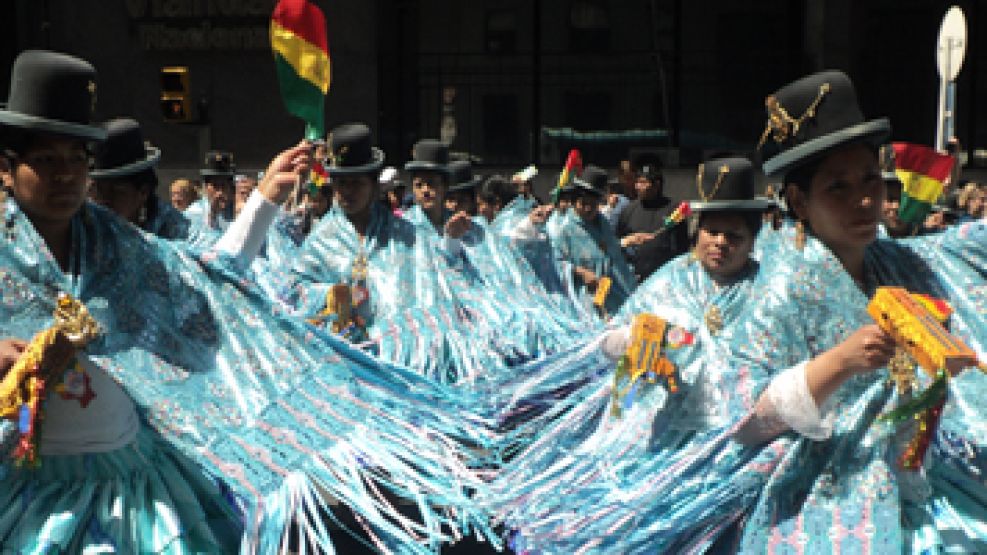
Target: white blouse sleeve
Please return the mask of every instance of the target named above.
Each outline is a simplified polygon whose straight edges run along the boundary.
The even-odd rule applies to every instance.
[[[542,241],[547,239],[546,234],[537,226],[531,221],[530,217],[526,217],[521,219],[514,229],[510,230],[508,233],[509,238],[519,241]]]
[[[244,265],[249,265],[259,253],[265,242],[269,228],[278,214],[280,207],[266,199],[259,191],[254,190],[244,205],[240,213],[213,248],[217,251],[224,253],[236,258]]]
[[[788,430],[792,430],[812,440],[825,440],[831,435],[833,418],[832,405],[828,400],[821,408],[817,405],[809,390],[806,375],[807,360],[797,365],[789,368],[774,377],[757,402],[750,416],[737,432],[735,439],[746,444],[754,444],[763,443]]]

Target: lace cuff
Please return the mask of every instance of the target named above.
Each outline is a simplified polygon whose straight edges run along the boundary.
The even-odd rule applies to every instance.
[[[625,326],[618,328],[609,330],[603,333],[600,349],[607,358],[615,361],[620,359],[626,352],[630,342],[630,326]]]
[[[830,436],[832,429],[832,417],[829,403],[824,403],[822,408],[817,406],[809,390],[805,373],[808,362],[807,360],[776,375],[758,400],[749,418],[737,431],[735,439],[746,444],[759,444],[791,429],[812,440],[824,440]]]

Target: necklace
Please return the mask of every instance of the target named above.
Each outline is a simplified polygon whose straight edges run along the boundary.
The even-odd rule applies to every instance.
[[[722,329],[724,324],[721,310],[715,305],[711,305],[706,311],[704,317],[704,321],[707,328],[712,335],[717,335]]]

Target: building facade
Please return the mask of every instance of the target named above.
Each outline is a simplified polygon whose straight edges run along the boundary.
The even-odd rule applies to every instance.
[[[411,145],[420,137],[439,137],[485,166],[515,168],[531,163],[557,165],[570,145],[585,148],[588,160],[611,166],[631,149],[658,149],[672,165],[691,165],[714,151],[749,151],[763,130],[763,96],[799,75],[823,68],[841,68],[853,76],[866,114],[891,116],[897,139],[930,144],[934,138],[937,91],[934,50],[940,20],[951,2],[920,0],[731,0],[317,0],[327,19],[333,78],[326,108],[328,126],[359,119],[372,125],[391,162],[400,164],[409,157]],[[12,0],[0,25],[0,58],[7,68],[19,50],[36,47],[66,51],[93,61],[99,71],[98,114],[104,118],[128,115],[140,120],[149,139],[163,148],[163,169],[194,169],[207,148],[233,150],[242,168],[259,168],[273,152],[299,139],[304,125],[284,112],[266,34],[274,0]],[[976,35],[984,1],[961,1],[970,29],[969,49],[958,82],[957,134],[968,152],[987,147],[986,64],[987,49]],[[161,108],[161,67],[188,67],[193,121],[185,123],[166,122]],[[0,74],[0,88],[8,88],[9,70]]]

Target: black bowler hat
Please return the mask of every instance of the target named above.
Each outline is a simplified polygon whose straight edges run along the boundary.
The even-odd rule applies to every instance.
[[[589,192],[597,195],[601,197],[605,197],[608,191],[608,176],[605,170],[599,167],[592,165],[588,165],[580,176],[573,179],[572,182],[576,192]]]
[[[879,146],[890,136],[891,128],[887,118],[865,121],[858,103],[854,87],[847,75],[840,71],[830,70],[805,77],[787,85],[765,99],[768,121],[758,146],[762,153],[764,174],[772,177],[786,174],[794,168],[822,157],[834,149],[856,142]]]
[[[383,151],[372,146],[370,128],[364,124],[360,123],[342,125],[333,129],[329,135],[327,146],[327,154],[329,161],[329,165],[326,169],[330,175],[370,173],[380,170],[383,165],[385,157]]]
[[[449,175],[450,171],[449,164],[449,152],[448,145],[440,141],[432,139],[423,139],[415,144],[413,150],[413,160],[406,163],[404,169],[407,171],[435,171],[444,173]]]
[[[653,180],[661,177],[662,164],[659,156],[654,153],[647,152],[636,155],[631,162],[636,177],[644,177],[650,180]]]
[[[748,159],[740,157],[714,159],[699,165],[696,179],[697,191],[697,200],[689,202],[691,210],[697,212],[728,211],[763,211],[774,205],[773,201],[766,198],[757,198],[755,172],[752,164]]]
[[[471,162],[463,160],[459,160],[449,163],[449,171],[451,175],[451,182],[447,192],[464,191],[474,189],[482,182],[482,178],[473,174]]]
[[[105,139],[106,130],[91,122],[96,100],[96,72],[92,65],[82,59],[56,52],[36,50],[27,50],[18,55],[14,62],[11,73],[11,82],[6,108],[0,111],[0,128],[17,129],[26,131],[45,132],[97,141]]]
[[[232,153],[223,151],[210,151],[206,153],[203,167],[199,172],[201,177],[205,178],[212,177],[228,177],[233,178],[236,172],[236,168]]]
[[[156,166],[161,156],[160,150],[144,141],[138,122],[129,118],[117,118],[104,123],[103,126],[107,133],[107,139],[96,147],[94,157],[94,167],[90,172],[90,176],[95,179],[100,179],[131,176]]]

